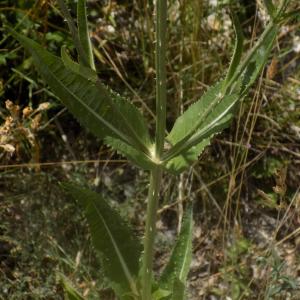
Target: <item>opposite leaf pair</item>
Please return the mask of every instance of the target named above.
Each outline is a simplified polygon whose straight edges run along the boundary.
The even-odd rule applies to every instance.
[[[11,30],[12,35],[22,43],[25,48],[29,50],[40,73],[51,88],[83,126],[87,128],[96,136],[100,138],[140,167],[150,171],[155,165],[152,154],[152,140],[149,134],[146,122],[137,108],[128,101],[112,91],[101,83],[92,69],[74,62],[68,57],[65,50],[62,50],[62,59],[50,54],[35,42]],[[202,96],[200,100],[193,104],[178,118],[166,139],[173,147],[163,155],[163,161],[158,163],[163,164],[165,170],[177,174],[183,171],[188,166],[195,161],[209,143],[213,136],[228,126],[234,115],[234,108],[239,100],[246,94],[249,88],[254,82],[266,62],[273,45],[279,27],[272,21],[244,61],[240,64],[242,41],[240,25],[233,17],[237,35],[236,49],[226,78],[211,88]]]
[[[82,204],[90,229],[94,246],[99,254],[106,274],[117,296],[122,300],[181,300],[185,298],[185,285],[192,253],[192,210],[187,210],[185,221],[169,262],[158,282],[153,281],[152,266],[156,216],[162,175],[162,171],[178,174],[195,161],[214,135],[226,127],[232,120],[238,101],[243,98],[260,73],[267,60],[273,45],[284,10],[290,0],[283,0],[276,11],[271,0],[264,0],[271,15],[271,21],[259,39],[243,60],[241,58],[243,51],[243,42],[242,31],[237,18],[233,15],[233,22],[236,34],[235,51],[225,79],[213,86],[197,102],[192,105],[177,119],[171,132],[164,139],[164,126],[159,126],[154,139],[150,136],[146,121],[138,109],[131,103],[102,84],[98,78],[94,64],[90,41],[88,37],[85,4],[85,0],[78,0],[77,7],[78,14],[77,29],[63,1],[58,0],[70,29],[78,55],[78,63],[71,59],[63,47],[61,58],[54,56],[30,39],[11,30],[11,34],[29,51],[38,70],[53,91],[83,126],[87,128],[96,136],[143,169],[151,170],[147,217],[143,253],[140,243],[128,225],[110,205],[94,192],[80,188],[76,185],[69,184],[65,185],[66,190]],[[165,45],[165,39],[167,6],[166,0],[157,0],[157,54],[158,72],[157,89],[162,96],[166,93],[164,73],[165,67],[165,49],[161,49],[161,45]],[[84,299],[64,279],[63,281],[69,299]],[[160,145],[166,140],[171,146],[169,150],[156,153],[158,141]],[[165,121],[159,119],[160,113],[156,117],[162,125]],[[165,107],[165,102],[157,107]],[[144,259],[141,267],[140,257]]]

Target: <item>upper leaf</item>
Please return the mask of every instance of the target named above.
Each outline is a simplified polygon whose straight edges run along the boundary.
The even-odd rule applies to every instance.
[[[150,143],[150,138],[145,120],[136,107],[129,102],[107,88],[98,81],[95,83],[66,67],[62,60],[45,50],[34,41],[11,30],[14,37],[19,40],[22,44],[32,55],[35,64],[38,70],[54,92],[68,108],[79,121],[94,134],[99,137],[111,136],[120,139],[124,142],[130,144],[142,151],[146,152]]]
[[[231,106],[231,102],[236,102],[236,98],[238,98],[237,94],[229,95],[223,95],[222,92],[223,82],[221,82],[216,85],[210,88],[203,96],[200,100],[190,106],[184,113],[184,114],[177,119],[167,139],[172,145],[175,145],[188,136],[191,136],[205,126],[209,120],[216,118],[227,106]]]
[[[244,48],[243,47],[244,38],[240,22],[234,11],[232,11],[231,14],[235,32],[235,46],[233,56],[227,73],[224,82],[224,88],[226,88],[226,85],[229,83],[233,76],[240,62]]]
[[[64,18],[67,22],[73,41],[77,51],[78,57],[80,64],[86,67],[90,67],[90,65],[87,53],[83,47],[83,46],[80,40],[78,30],[67,6],[65,2],[65,0],[57,0]]]
[[[257,78],[265,64],[272,49],[278,30],[278,26],[271,21],[265,31],[241,63],[237,66],[241,53],[237,47],[241,47],[242,41],[240,30],[237,20],[234,21],[237,38],[241,41],[236,43],[236,47],[234,57],[225,80],[212,87],[204,94],[200,100],[190,106],[176,121],[167,139],[173,146],[164,156],[164,164],[169,171],[173,173],[181,172],[187,165],[201,153],[211,138],[229,125],[233,117],[234,109],[238,101],[246,95],[249,89]]]
[[[171,255],[170,259],[161,276],[159,284],[161,288],[169,290],[173,290],[174,281],[178,280],[184,284],[185,284],[189,269],[192,256],[192,241],[193,215],[192,210],[193,209],[189,208],[185,215],[180,233],[178,239],[174,248]]]
[[[93,244],[96,250],[100,255],[101,261],[106,275],[112,283],[112,286],[121,299],[132,300],[138,293],[136,283],[139,270],[139,260],[141,253],[141,246],[139,241],[128,225],[114,209],[98,194],[90,190],[81,188],[74,184],[64,184],[63,186],[75,199],[81,203],[84,208],[85,213],[89,226]]]
[[[182,171],[187,165],[197,158],[204,149],[209,143],[212,137],[223,129],[228,126],[233,116],[233,108],[240,97],[235,93],[228,95],[221,94],[224,86],[224,82],[219,82],[218,84],[212,87],[204,94],[200,100],[190,106],[176,121],[173,128],[167,138],[168,141],[174,146],[166,153],[165,157],[167,169],[174,173]]]
[[[253,84],[256,80],[258,76],[267,62],[268,58],[273,47],[276,36],[278,31],[278,27],[276,24],[270,23],[263,34],[259,39],[256,44],[246,57],[243,63],[239,66],[233,79],[230,86],[228,88],[229,90],[233,90],[239,93],[241,97],[246,95]]]
[[[85,53],[86,53],[88,64],[89,62],[89,67],[94,70],[95,70],[94,58],[93,55],[91,41],[89,37],[88,26],[86,10],[86,0],[78,0],[77,7],[77,18],[78,30],[79,40]]]

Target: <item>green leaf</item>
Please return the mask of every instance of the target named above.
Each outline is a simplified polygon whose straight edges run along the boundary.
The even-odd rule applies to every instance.
[[[235,32],[236,37],[235,42],[235,46],[233,55],[226,77],[224,83],[224,89],[226,89],[228,84],[232,78],[240,62],[242,56],[243,50],[243,46],[244,38],[242,30],[241,25],[238,18],[234,12],[232,10],[231,14]]]
[[[95,71],[92,69],[79,64],[73,61],[67,53],[66,49],[66,45],[61,48],[61,57],[63,62],[65,66],[73,72],[86,78],[91,81],[91,82],[96,83],[98,78],[96,71]]]
[[[84,300],[86,299],[82,296],[80,294],[73,286],[70,280],[62,274],[59,275],[59,276],[64,289],[65,296],[65,300]]]
[[[206,146],[210,145],[210,139],[208,138],[209,139],[205,139],[198,144],[192,147],[186,151],[182,154],[175,157],[166,162],[164,166],[167,171],[175,175],[177,175],[184,171],[185,169],[198,159],[198,158],[204,150]]]
[[[89,35],[87,19],[86,10],[86,0],[78,0],[77,7],[77,19],[78,29],[79,39],[84,51],[86,54],[89,65],[91,69],[95,70],[94,58],[93,55],[91,41]]]
[[[242,62],[237,66],[240,54],[237,48],[232,62],[226,79],[212,87],[202,96],[200,100],[190,106],[176,121],[167,139],[173,147],[162,157],[167,170],[173,173],[179,173],[200,154],[213,136],[221,131],[229,125],[234,115],[233,113],[238,101],[245,96],[251,86],[257,78],[265,64],[272,49],[276,35],[279,27],[271,22],[267,27],[261,37]],[[240,30],[237,24],[235,24],[236,32]],[[203,143],[201,147],[198,143]],[[240,40],[237,44],[241,44]]]
[[[128,224],[126,224],[119,214],[98,194],[90,190],[81,188],[74,184],[63,184],[63,186],[69,194],[71,194],[76,200],[82,204],[89,226],[94,247],[100,256],[104,272],[111,282],[113,288],[118,295],[123,299],[133,299],[133,296],[138,294],[136,283],[139,270],[139,260],[141,253],[141,247],[140,242],[136,237]]]
[[[218,83],[217,85],[210,88],[208,90],[201,98],[201,99],[189,106],[189,108],[179,117],[177,119],[171,131],[166,139],[173,145],[179,142],[185,137],[196,131],[198,126],[199,121],[203,121],[203,116],[207,116],[211,109],[211,105],[217,97],[220,92],[221,94],[222,84]]]
[[[164,290],[160,288],[158,288],[152,295],[152,300],[158,300],[165,299],[172,294],[171,293],[171,292],[167,290]]]
[[[230,123],[234,116],[236,105],[240,98],[237,94],[234,94],[229,96],[225,96],[221,102],[217,104],[211,112],[200,126],[196,133],[190,137],[190,139],[182,146],[182,151],[185,151],[196,145],[201,142],[205,139],[210,139],[216,134],[220,132],[225,128],[229,126]]]
[[[188,209],[183,220],[182,227],[177,241],[173,250],[169,261],[162,274],[160,279],[159,286],[163,289],[169,290],[173,290],[174,282],[178,280],[185,284],[187,277],[192,257],[192,237],[193,219],[193,215],[192,208],[188,208]]]
[[[66,67],[61,59],[48,52],[35,42],[28,38],[10,30],[13,36],[20,41],[25,48],[32,54],[33,60],[38,70],[54,92],[82,124],[98,137],[102,138],[109,136],[119,139],[147,153],[149,144],[151,144],[147,126],[145,120],[136,107],[129,102],[107,88],[98,81],[95,83],[75,72],[71,71],[69,67]]]
[[[86,67],[90,67],[90,66],[87,55],[79,38],[79,34],[76,26],[72,18],[67,6],[64,1],[65,0],[57,0],[64,18],[67,22],[73,41],[77,51],[78,57],[80,64]]]
[[[110,146],[114,149],[117,150],[118,153],[127,158],[133,163],[137,166],[145,170],[152,170],[155,165],[151,159],[141,151],[138,151],[132,147],[118,139],[112,138],[113,137],[109,137],[105,138],[105,143]]]
[[[175,278],[173,286],[173,291],[171,300],[184,300],[185,298],[185,285],[180,279],[176,278]]]
[[[58,43],[62,43],[64,40],[64,38],[62,34],[60,33],[62,32],[50,32],[46,33],[46,37],[45,35],[47,41],[54,41]]]
[[[191,153],[186,161],[191,161],[191,159],[196,158],[203,150],[205,146],[209,144],[209,140],[217,133],[228,126],[233,116],[232,112],[235,105],[239,98],[237,94],[226,95],[222,94],[223,82],[219,82],[218,84],[212,87],[202,96],[200,100],[190,106],[176,121],[173,128],[167,138],[170,143],[175,146],[164,156],[164,160],[167,162],[177,156]],[[202,145],[197,146],[200,142]],[[174,170],[179,171],[179,168]],[[197,147],[192,149],[193,146]],[[184,168],[183,163],[182,166]]]
[[[268,58],[273,47],[274,43],[278,30],[278,26],[271,22],[267,27],[265,31],[259,39],[254,47],[250,51],[246,57],[243,62],[239,67],[233,79],[232,85],[229,89],[237,91],[241,97],[245,96],[248,92],[250,88],[256,80],[261,71],[267,62]]]

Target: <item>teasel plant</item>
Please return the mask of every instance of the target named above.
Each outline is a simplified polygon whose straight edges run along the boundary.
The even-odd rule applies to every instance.
[[[98,77],[94,61],[91,41],[89,37],[86,8],[86,0],[77,0],[77,21],[73,21],[67,6],[63,0],[57,0],[68,26],[77,52],[78,60],[74,62],[65,47],[61,48],[61,57],[55,56],[34,41],[10,28],[6,28],[29,52],[39,73],[55,94],[84,127],[138,167],[149,172],[149,186],[144,237],[140,240],[129,225],[111,205],[96,192],[81,187],[76,183],[61,183],[62,187],[80,204],[88,222],[94,248],[99,257],[103,270],[117,298],[123,300],[181,300],[187,298],[186,283],[192,256],[192,234],[193,222],[192,203],[187,205],[180,231],[169,260],[160,276],[154,276],[153,269],[154,247],[158,206],[163,174],[180,174],[197,159],[214,137],[230,124],[240,103],[244,98],[266,64],[281,25],[293,16],[293,12],[286,12],[291,0],[282,0],[276,7],[272,0],[263,0],[270,19],[266,27],[251,49],[245,51],[242,29],[234,10],[235,1],[230,1],[231,15],[236,37],[234,51],[228,70],[221,80],[209,88],[205,94],[178,117],[169,133],[166,133],[167,97],[166,81],[167,19],[167,0],[156,0],[155,12],[156,52],[156,93],[155,136],[151,136],[145,118],[137,107],[102,83]],[[62,281],[65,291],[66,299],[78,300],[87,299],[78,292],[66,278],[62,276]]]

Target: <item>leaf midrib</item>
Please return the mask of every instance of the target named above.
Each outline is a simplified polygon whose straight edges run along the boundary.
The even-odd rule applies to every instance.
[[[167,152],[163,158],[163,163],[165,163],[191,147],[201,141],[199,141],[202,137],[204,135],[225,116],[236,103],[239,99],[237,95],[237,100],[233,101],[230,106],[226,107],[228,108],[222,112],[217,118],[213,119],[211,123],[208,124],[198,132],[196,133],[192,136],[186,141],[182,144],[180,148],[176,149],[176,151],[172,150],[172,149],[168,152]],[[176,144],[173,146],[176,147]],[[180,142],[176,143],[179,144]]]
[[[65,89],[69,94],[73,97],[83,106],[87,109],[89,113],[93,115],[101,122],[107,127],[111,130],[117,135],[126,143],[128,139],[126,135],[125,135],[115,127],[113,126],[103,118],[85,103],[65,85],[60,82],[56,76],[46,64],[39,68],[45,68],[49,74],[61,88]],[[35,55],[38,61],[40,60],[35,50],[31,50]]]
[[[106,223],[106,222],[98,208],[93,199],[91,199],[92,204],[96,212],[100,218],[103,224],[112,243],[114,249],[119,260],[126,278],[133,293],[133,294],[137,295],[138,294],[135,282],[134,281],[133,277],[129,269],[115,240],[109,228]]]

